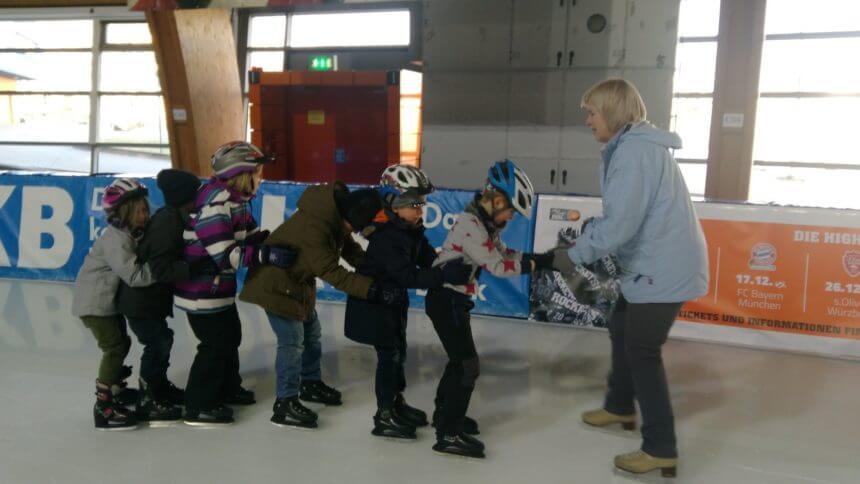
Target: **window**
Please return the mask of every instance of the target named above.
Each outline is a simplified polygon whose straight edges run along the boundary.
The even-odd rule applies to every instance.
[[[675,75],[673,85],[671,129],[679,134],[683,143],[683,148],[676,150],[675,155],[691,194],[700,197],[704,195],[707,166],[715,74],[720,0],[681,0],[678,27],[679,37],[676,53]]]
[[[76,19],[74,13],[62,14],[65,18],[46,20],[22,17],[0,20],[0,169],[43,170],[81,172],[115,172],[151,174],[170,165],[169,149],[164,108],[149,28],[140,15],[119,9],[107,14],[101,9],[98,14],[81,13]]]
[[[421,140],[421,118],[423,83],[423,77],[421,73],[407,70],[402,70],[400,79],[400,162],[417,166],[419,165]]]
[[[754,202],[849,208],[860,208],[860,199],[848,196],[860,182],[860,153],[854,140],[859,127],[856,114],[860,108],[860,64],[855,60],[860,46],[860,3],[853,0],[820,0],[811,9],[809,3],[796,0],[768,1],[765,23],[765,41],[763,46],[750,193],[750,200]]]
[[[263,14],[250,16],[248,20],[248,36],[246,50],[246,60],[243,86],[244,90],[244,106],[246,121],[246,141],[251,142],[251,133],[250,112],[248,98],[248,73],[253,68],[260,68],[266,71],[281,71],[286,70],[286,32],[287,16],[283,14]]]
[[[395,11],[383,11],[301,14],[294,14],[290,16],[287,40],[287,46],[294,48],[344,47],[377,47],[408,46],[410,39],[410,10],[397,10]]]

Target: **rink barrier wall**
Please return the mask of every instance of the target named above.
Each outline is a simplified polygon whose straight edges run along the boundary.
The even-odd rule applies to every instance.
[[[685,305],[671,334],[675,337],[860,359],[860,211],[714,203],[696,203],[708,244],[711,278],[708,294]],[[85,175],[0,173],[0,278],[72,282],[93,241],[106,226],[100,206],[102,191],[115,177],[108,175]],[[543,251],[554,245],[559,228],[578,225],[587,217],[601,213],[600,198],[550,195],[541,195],[531,220],[517,216],[503,234],[503,239],[512,249]],[[529,317],[529,277],[498,279],[484,272],[476,302],[475,314],[525,319]],[[296,203],[307,184],[266,181],[252,204],[252,211],[262,227],[271,230],[295,211]],[[456,217],[473,197],[475,192],[440,189],[429,196],[425,216],[428,240],[435,246],[440,245]],[[343,301],[345,294],[318,280],[318,293],[320,300]],[[142,177],[141,181],[149,188],[153,211],[164,203],[152,177]],[[411,303],[414,308],[423,308],[423,291],[412,291]]]

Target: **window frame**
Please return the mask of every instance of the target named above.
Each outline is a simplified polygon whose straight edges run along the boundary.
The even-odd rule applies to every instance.
[[[852,38],[860,38],[860,30],[855,31],[819,32],[805,32],[770,34],[766,34],[763,42],[789,40],[845,39]],[[759,166],[767,167],[803,168],[860,170],[860,160],[857,164],[841,163],[791,161],[773,161],[753,159],[753,167]],[[767,91],[760,91],[757,99],[766,98],[797,98],[802,99],[835,97],[840,98],[860,98],[860,90],[853,92],[801,91],[786,92],[782,91],[775,92]]]
[[[713,85],[711,91],[699,91],[695,92],[679,91],[675,91],[673,86],[672,100],[679,99],[710,99],[713,104],[714,94]],[[676,46],[686,43],[712,43],[718,47],[719,41],[718,34],[711,36],[679,36]],[[704,158],[676,158],[676,162],[682,165],[708,165],[708,155]],[[702,192],[691,192],[691,196],[695,198],[704,198],[704,191]],[[676,113],[671,113],[671,124],[675,125]],[[710,124],[708,129],[710,132]]]
[[[132,11],[124,7],[60,7],[58,8],[24,8],[0,9],[0,18],[7,21],[23,21],[92,20],[93,42],[91,48],[52,48],[44,49],[0,48],[0,53],[84,52],[92,54],[91,65],[91,83],[89,91],[0,91],[0,96],[10,95],[29,95],[90,96],[89,131],[87,142],[0,140],[0,146],[42,146],[87,147],[90,152],[89,175],[98,173],[100,150],[111,148],[154,148],[166,150],[170,158],[170,143],[161,143],[103,142],[98,141],[100,116],[99,110],[102,96],[147,96],[164,97],[160,85],[158,91],[102,91],[100,84],[101,54],[105,52],[146,51],[153,51],[153,44],[107,44],[106,39],[107,24],[120,23],[146,23],[145,13]]]
[[[421,27],[421,9],[411,1],[399,1],[340,4],[319,4],[282,8],[239,8],[236,23],[237,50],[243,93],[247,93],[247,83],[248,57],[253,52],[284,52],[282,71],[287,69],[291,54],[300,54],[315,53],[324,54],[378,52],[406,52],[420,49],[422,32]],[[391,11],[393,10],[408,10],[410,15],[410,43],[405,46],[344,46],[322,47],[289,47],[288,44],[291,14],[326,13],[355,13],[365,11]],[[250,38],[250,25],[252,17],[271,16],[282,16],[286,16],[283,45],[279,47],[252,47],[248,45]]]

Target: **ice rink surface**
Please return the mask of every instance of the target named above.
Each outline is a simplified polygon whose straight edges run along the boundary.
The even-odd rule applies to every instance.
[[[488,456],[483,462],[437,455],[430,448],[434,440],[432,428],[420,429],[417,442],[398,442],[372,437],[374,349],[353,343],[343,337],[343,304],[320,303],[319,314],[323,329],[323,379],[344,392],[343,407],[313,407],[320,413],[320,429],[309,431],[278,428],[269,423],[274,395],[274,336],[260,308],[240,304],[243,326],[241,360],[244,385],[257,393],[257,405],[237,409],[237,424],[223,429],[198,429],[179,424],[171,427],[120,432],[96,432],[92,424],[93,384],[100,355],[94,340],[80,321],[70,315],[72,290],[69,284],[0,280],[0,484],[189,483],[579,483],[650,482],[707,483],[860,483],[860,362],[674,340],[663,347],[678,427],[680,460],[678,479],[662,479],[658,472],[638,477],[612,470],[612,456],[639,448],[639,433],[589,428],[580,422],[580,412],[600,406],[609,362],[609,340],[605,332],[482,317],[472,318],[482,371],[469,413],[479,421]],[[446,358],[431,325],[422,312],[410,312],[406,397],[410,403],[428,411]],[[196,343],[182,311],[170,324],[176,333],[170,378],[183,388]],[[136,340],[126,363],[139,367],[140,347]]]

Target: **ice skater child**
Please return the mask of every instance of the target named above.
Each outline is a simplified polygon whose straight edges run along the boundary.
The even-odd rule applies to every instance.
[[[233,422],[233,410],[226,405],[248,405],[256,402],[254,393],[241,386],[240,365],[238,349],[242,338],[241,323],[235,300],[237,288],[237,271],[263,264],[271,264],[281,267],[288,267],[296,254],[286,247],[262,245],[269,232],[260,230],[251,212],[250,201],[257,195],[262,179],[263,165],[273,160],[250,142],[234,141],[218,147],[211,159],[213,175],[205,186],[199,190],[194,201],[195,213],[188,222],[184,234],[185,244],[183,257],[193,267],[203,261],[210,261],[216,269],[175,284],[174,304],[186,311],[191,328],[200,343],[190,370],[185,392],[185,424],[202,427],[228,425]]]
[[[478,458],[484,458],[484,444],[472,436],[479,433],[477,422],[465,416],[480,371],[479,360],[470,325],[470,312],[474,305],[472,298],[476,292],[476,280],[482,268],[497,277],[516,277],[537,270],[549,269],[552,262],[552,254],[528,254],[508,249],[500,238],[500,234],[510,220],[518,213],[530,219],[535,196],[532,184],[525,173],[512,160],[497,161],[490,167],[485,187],[466,208],[450,231],[434,264],[440,266],[457,259],[477,268],[466,285],[445,284],[445,288],[429,290],[425,300],[425,310],[431,320],[449,359],[437,389],[433,419],[437,437],[433,450],[442,453]]]
[[[130,374],[130,368],[124,366],[124,360],[129,351],[131,341],[127,333],[126,321],[117,309],[115,299],[120,281],[132,287],[148,286],[155,281],[148,265],[137,263],[136,246],[149,219],[148,190],[136,180],[128,178],[117,178],[105,189],[101,204],[107,218],[108,225],[93,245],[76,277],[73,293],[73,315],[79,317],[94,336],[102,353],[96,384],[96,401],[93,412],[96,430],[121,430],[137,428],[137,419],[125,405],[135,402],[137,392],[129,392],[124,381]]]
[[[458,261],[432,268],[436,253],[424,234],[422,219],[426,196],[435,189],[425,174],[417,168],[407,165],[392,165],[384,170],[379,184],[384,206],[376,215],[371,224],[361,232],[369,240],[365,256],[356,269],[358,273],[379,280],[389,281],[405,289],[441,289],[444,283],[457,285],[467,283],[472,270]],[[347,301],[345,320],[345,335],[356,342],[375,346],[377,358],[375,389],[377,405],[372,435],[404,439],[416,439],[416,428],[428,425],[427,415],[422,411],[407,404],[404,397],[406,382],[404,367],[407,347],[406,333],[409,302],[406,298],[399,304],[391,305],[350,296]]]
[[[138,262],[148,264],[156,282],[148,287],[132,287],[121,281],[117,297],[117,307],[143,347],[140,369],[140,399],[136,407],[136,415],[140,420],[149,422],[151,426],[176,421],[182,418],[182,410],[179,406],[184,403],[184,392],[168,380],[167,373],[173,341],[173,330],[167,325],[167,316],[173,316],[173,283],[187,279],[207,267],[189,268],[185,263],[177,264],[181,259],[184,246],[183,233],[193,207],[193,203],[201,183],[197,175],[177,169],[164,169],[157,174],[157,185],[164,195],[165,205],[152,216],[137,247]],[[214,270],[214,263],[207,264]]]

